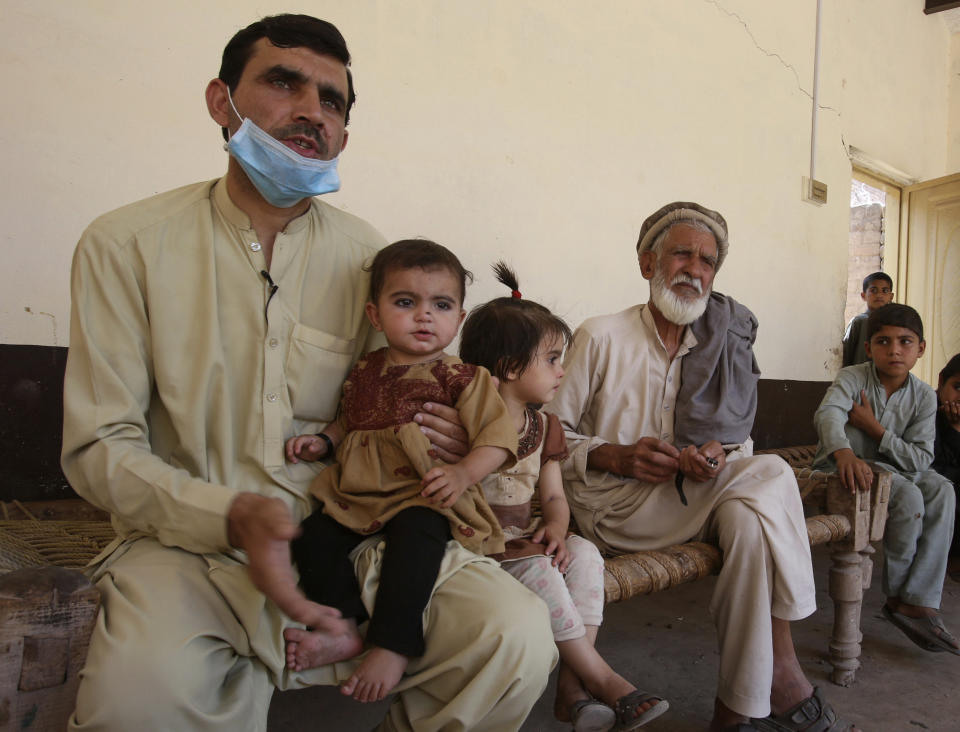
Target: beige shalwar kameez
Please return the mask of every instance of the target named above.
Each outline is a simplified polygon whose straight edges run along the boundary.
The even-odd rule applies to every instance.
[[[372,345],[364,310],[369,284],[361,266],[384,242],[370,225],[319,200],[277,235],[269,271],[250,219],[229,198],[224,180],[186,186],[99,217],[83,234],[73,261],[71,338],[65,382],[63,468],[78,494],[110,512],[119,537],[90,571],[104,599],[80,684],[72,730],[264,730],[272,689],[336,683],[349,677],[356,660],[294,673],[285,668],[282,630],[291,623],[250,582],[243,553],[228,545],[226,518],[231,502],[241,490],[283,499],[298,522],[313,509],[307,487],[323,465],[284,461],[285,438],[315,431],[334,418],[343,379],[358,356]],[[555,655],[544,603],[488,561],[450,543],[426,617],[427,653],[410,664],[381,730],[516,730],[542,691]],[[380,550],[375,539],[356,554],[357,571],[370,609],[378,576]]]
[[[751,456],[751,443],[727,446],[727,464],[714,480],[698,483],[686,479],[684,489],[689,505],[682,505],[673,481],[650,484],[587,468],[587,452],[602,444],[633,444],[644,436],[673,442],[674,414],[683,356],[697,345],[688,328],[675,358],[669,359],[648,308],[639,304],[620,313],[588,319],[577,331],[565,362],[566,375],[554,400],[545,408],[564,424],[571,455],[564,465],[564,484],[579,529],[605,552],[618,553],[655,549],[697,538],[717,539],[724,552],[724,561],[711,604],[720,640],[720,676],[717,696],[733,711],[757,718],[768,715],[773,666],[771,617],[797,621],[816,610],[809,546],[798,488],[791,469],[776,456]]]

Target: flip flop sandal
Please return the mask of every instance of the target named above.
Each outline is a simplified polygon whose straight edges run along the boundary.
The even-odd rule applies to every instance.
[[[640,690],[636,690],[618,699],[614,708],[617,723],[613,728],[614,732],[626,732],[637,729],[652,720],[658,717],[668,710],[669,704],[666,700],[658,696]],[[657,701],[654,705],[638,715],[637,711],[640,706],[650,701]]]
[[[574,732],[609,732],[616,721],[616,715],[613,709],[607,705],[595,699],[582,699],[573,703],[570,708],[569,713]]]
[[[770,715],[764,718],[754,718],[749,721],[759,732],[848,732],[852,729],[852,725],[844,720],[840,719],[831,704],[825,701],[819,688],[814,686],[813,694],[782,715]]]
[[[930,652],[950,652],[960,656],[960,650],[952,645],[957,642],[953,635],[947,630],[939,616],[914,618],[895,611],[884,604],[882,611],[883,615],[919,647]]]

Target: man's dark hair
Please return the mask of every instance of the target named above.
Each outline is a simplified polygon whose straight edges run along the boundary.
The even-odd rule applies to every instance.
[[[873,335],[885,326],[899,327],[908,329],[914,332],[920,341],[923,341],[923,325],[920,317],[916,310],[904,304],[890,303],[870,312],[868,317],[867,328],[867,342],[871,340]]]
[[[371,263],[363,269],[370,272],[370,301],[376,304],[384,285],[387,274],[393,271],[418,268],[426,270],[448,269],[460,283],[460,305],[462,306],[465,296],[466,283],[474,281],[472,273],[465,269],[457,257],[445,247],[435,242],[425,239],[407,239],[394,242],[378,252]]]
[[[940,372],[939,375],[939,384],[942,384],[960,372],[960,352],[951,358]]]
[[[538,303],[520,298],[516,275],[502,262],[497,262],[493,267],[498,280],[516,293],[518,297],[505,297],[497,298],[475,308],[468,316],[462,328],[459,353],[464,362],[485,367],[494,376],[505,381],[509,372],[523,373],[537,355],[538,348],[545,337],[554,336],[565,346],[571,341],[570,327],[560,318]]]
[[[218,78],[226,83],[231,92],[235,91],[247,63],[252,53],[253,46],[260,38],[266,38],[275,46],[282,48],[307,48],[318,54],[335,58],[346,66],[348,93],[345,115],[345,124],[349,124],[349,113],[356,99],[350,67],[351,58],[345,40],[337,28],[332,23],[302,14],[282,14],[264,18],[251,24],[234,35],[224,49]],[[224,129],[225,140],[228,135]]]
[[[882,280],[886,281],[891,289],[893,289],[893,283],[891,277],[884,272],[880,271],[881,272],[875,272],[868,275],[864,279],[862,285],[862,292],[866,293],[871,283],[876,280]]]

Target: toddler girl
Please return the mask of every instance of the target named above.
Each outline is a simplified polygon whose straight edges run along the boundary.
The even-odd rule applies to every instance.
[[[410,658],[424,654],[422,615],[436,580],[447,541],[452,537],[471,550],[483,554],[504,551],[502,530],[476,484],[491,471],[514,461],[518,436],[488,372],[442,352],[455,336],[465,314],[462,305],[468,272],[448,249],[427,240],[401,240],[381,250],[371,264],[371,294],[365,312],[374,328],[384,333],[388,345],[361,358],[344,383],[338,418],[317,435],[301,435],[287,440],[286,453],[291,462],[336,456],[338,462],[321,471],[310,489],[323,506],[303,522],[301,535],[290,543],[303,590],[311,601],[338,609],[346,621],[341,632],[287,628],[287,665],[295,671],[355,656],[363,646],[356,626],[368,618],[348,553],[370,534],[384,532],[386,545],[377,595],[366,639],[372,648],[341,690],[361,702],[383,699],[400,680]],[[472,448],[459,463],[448,465],[430,460],[430,442],[413,419],[427,401],[456,407]]]
[[[499,390],[520,439],[516,464],[486,477],[481,483],[484,495],[502,525],[507,542],[505,552],[494,557],[500,560],[503,568],[544,599],[550,611],[553,633],[561,657],[555,711],[558,720],[573,722],[575,730],[634,730],[668,710],[667,700],[642,692],[610,668],[594,647],[604,604],[603,561],[595,546],[581,537],[568,534],[569,511],[562,485],[560,463],[567,455],[564,433],[557,418],[539,411],[537,407],[552,400],[563,375],[560,357],[572,334],[566,324],[543,306],[521,298],[516,277],[501,261],[493,267],[498,280],[512,290],[512,297],[497,298],[477,308],[468,317],[461,336],[460,355],[467,362],[483,366],[499,379]],[[536,491],[543,518],[534,518],[533,499]]]

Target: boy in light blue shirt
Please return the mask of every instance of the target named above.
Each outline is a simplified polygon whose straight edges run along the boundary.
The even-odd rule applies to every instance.
[[[890,471],[893,477],[884,540],[883,590],[887,597],[882,613],[915,643],[927,651],[947,651],[960,655],[960,642],[944,627],[939,610],[948,554],[953,532],[955,496],[950,482],[929,468],[933,460],[937,403],[934,390],[909,372],[925,350],[922,321],[913,307],[891,303],[869,312],[866,351],[872,360],[841,369],[814,416],[820,442],[813,467],[838,473],[845,488],[868,490],[874,474],[871,465]]]

